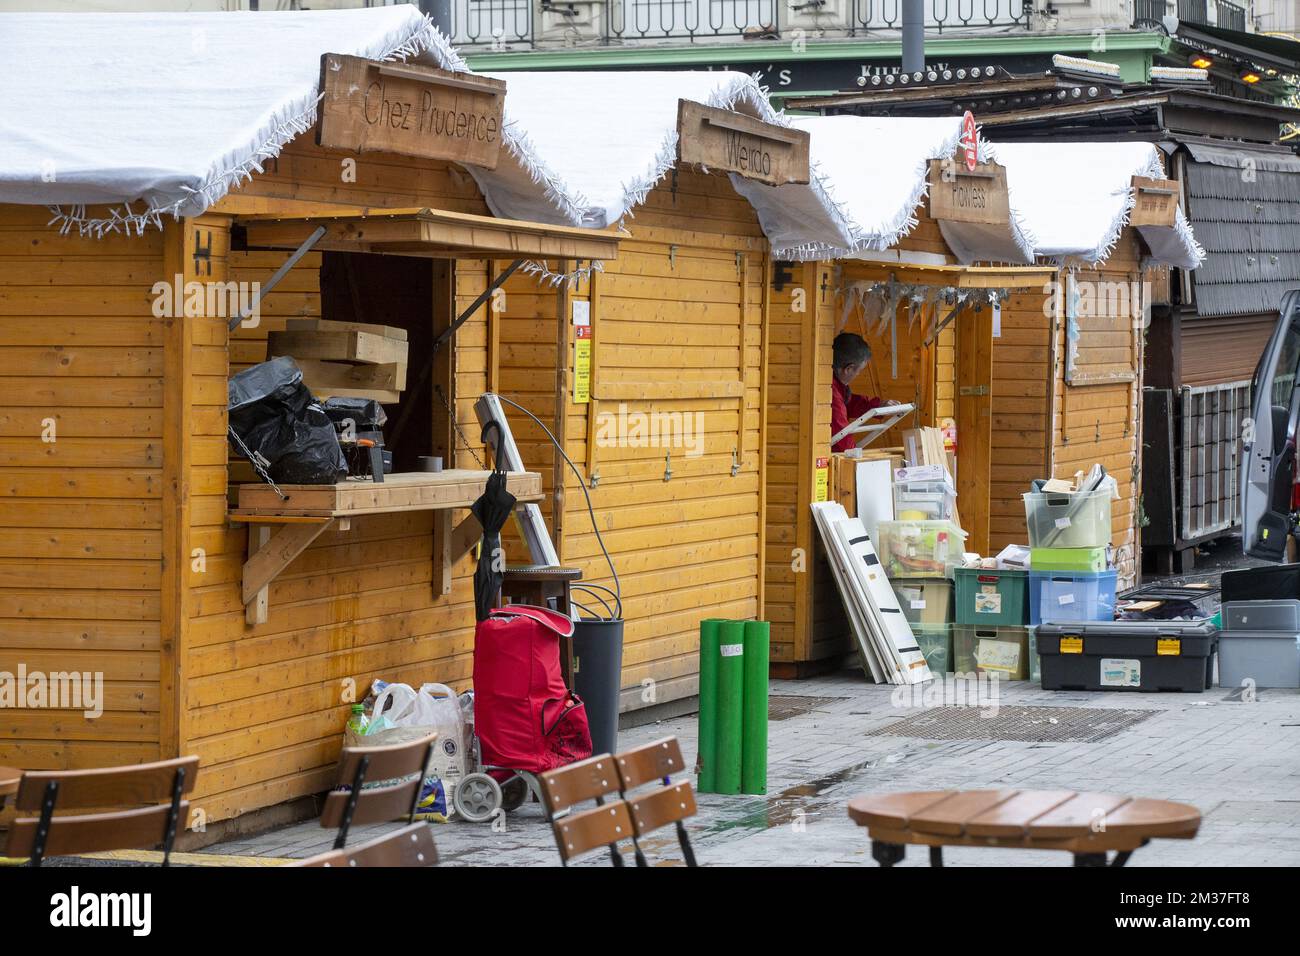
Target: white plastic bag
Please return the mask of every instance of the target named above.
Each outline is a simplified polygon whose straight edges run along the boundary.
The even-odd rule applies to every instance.
[[[421,736],[435,730],[438,735],[434,748],[434,754],[426,770],[427,775],[437,777],[443,782],[450,809],[455,787],[468,770],[466,763],[467,734],[462,707],[454,692],[444,684],[426,683],[417,692],[406,684],[389,684],[376,698],[373,709],[375,718],[381,715],[391,720],[395,728],[381,733],[411,739],[410,732],[417,729]],[[365,739],[362,744],[379,745],[379,740]],[[383,742],[398,742],[395,738]]]

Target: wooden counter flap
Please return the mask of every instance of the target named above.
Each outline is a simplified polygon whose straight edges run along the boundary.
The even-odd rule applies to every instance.
[[[600,230],[550,225],[428,208],[362,210],[334,216],[287,217],[272,215],[239,216],[238,223],[245,228],[248,248],[297,249],[320,226],[326,230],[313,249],[394,254],[433,258],[522,258],[615,259],[619,243],[627,234],[615,229]]]
[[[286,497],[283,501],[271,486],[263,483],[249,483],[239,486],[238,509],[230,513],[231,520],[260,521],[277,517],[308,517],[329,518],[408,511],[426,511],[469,507],[483,492],[490,471],[452,469],[434,473],[425,472],[388,474],[381,483],[365,480],[347,480],[331,485],[280,485]],[[534,472],[509,473],[507,488],[521,501],[539,500],[542,495],[541,475]]]

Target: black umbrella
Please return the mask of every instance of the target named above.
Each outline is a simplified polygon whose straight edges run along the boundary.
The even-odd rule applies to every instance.
[[[501,545],[500,531],[515,507],[517,500],[507,489],[507,472],[501,469],[499,455],[493,455],[494,467],[487,480],[484,492],[471,506],[471,510],[481,525],[483,533],[479,558],[474,577],[474,588],[477,620],[481,622],[487,619],[497,600],[504,574],[504,555]],[[483,429],[482,439],[486,445],[490,429],[497,429],[498,446],[501,439],[500,424],[491,420]]]

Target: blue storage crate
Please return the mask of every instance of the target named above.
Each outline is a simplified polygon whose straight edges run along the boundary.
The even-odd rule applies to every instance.
[[[1117,572],[1113,570],[1100,572],[1036,572],[1031,570],[1029,578],[1029,600],[1030,624],[1035,626],[1044,622],[1105,621],[1114,620],[1116,604]]]

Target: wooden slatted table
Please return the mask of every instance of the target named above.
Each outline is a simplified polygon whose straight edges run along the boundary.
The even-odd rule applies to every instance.
[[[909,792],[862,796],[849,801],[848,816],[869,831],[873,858],[883,866],[893,866],[904,858],[906,844],[929,846],[931,866],[942,866],[943,846],[971,846],[1071,851],[1076,866],[1123,866],[1134,851],[1154,838],[1192,839],[1197,833],[1201,819],[1199,811],[1190,805],[1168,801],[1091,792],[998,789],[994,790]],[[1108,862],[1106,854],[1113,851],[1116,855]]]

